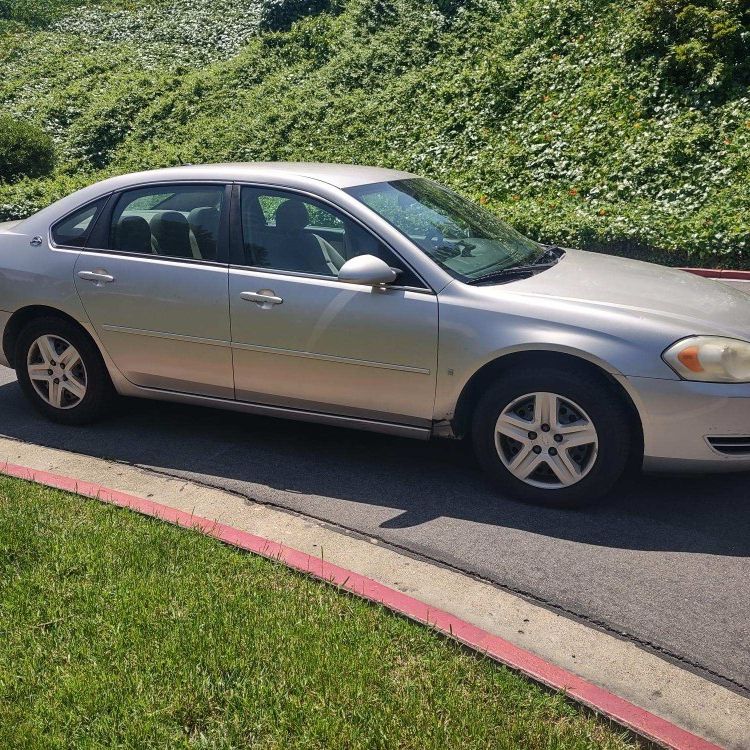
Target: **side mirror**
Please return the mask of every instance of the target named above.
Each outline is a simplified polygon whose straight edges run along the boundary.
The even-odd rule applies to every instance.
[[[338,279],[344,282],[372,286],[378,286],[391,283],[396,279],[397,273],[382,260],[372,255],[361,255],[346,261],[339,271]]]

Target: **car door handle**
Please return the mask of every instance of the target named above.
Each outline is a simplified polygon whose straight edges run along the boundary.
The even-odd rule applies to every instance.
[[[111,283],[115,280],[113,276],[103,271],[78,271],[78,277],[84,280],[101,283]]]
[[[280,297],[276,296],[272,293],[262,291],[260,292],[242,292],[240,295],[241,299],[257,303],[263,307],[282,304],[284,300]]]

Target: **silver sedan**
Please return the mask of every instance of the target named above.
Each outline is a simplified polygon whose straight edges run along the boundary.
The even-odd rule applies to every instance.
[[[502,491],[528,501],[570,507],[606,495],[629,466],[671,470],[750,470],[750,296],[722,284],[659,266],[536,243],[521,235],[486,210],[431,181],[403,172],[356,166],[269,163],[181,167],[120,176],[80,190],[23,221],[0,224],[0,362],[14,367],[25,395],[47,418],[78,425],[106,415],[116,394],[197,404],[364,429],[417,438],[471,436],[481,465]]]

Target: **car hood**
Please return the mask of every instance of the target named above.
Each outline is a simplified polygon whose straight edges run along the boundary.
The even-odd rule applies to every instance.
[[[628,259],[577,250],[569,250],[555,266],[532,277],[496,287],[517,295],[551,298],[593,308],[631,314],[635,318],[661,319],[665,323],[684,329],[685,334],[722,334],[750,340],[750,295],[712,279],[708,279],[680,270]]]
[[[8,231],[11,230],[22,222],[19,220],[13,220],[15,221],[0,222],[0,232]]]

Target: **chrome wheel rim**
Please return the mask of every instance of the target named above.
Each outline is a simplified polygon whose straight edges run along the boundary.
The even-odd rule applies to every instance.
[[[586,412],[572,400],[550,392],[537,392],[527,394],[515,400],[502,411],[495,425],[495,444],[500,459],[513,476],[531,486],[552,490],[573,486],[589,474],[594,465],[598,452],[598,436],[595,425]]]
[[[79,353],[72,344],[59,336],[51,335],[44,335],[35,340],[29,350],[27,357],[27,371],[31,382],[36,392],[45,403],[57,409],[72,409],[79,405],[86,395],[87,387],[87,375],[85,366]]]

